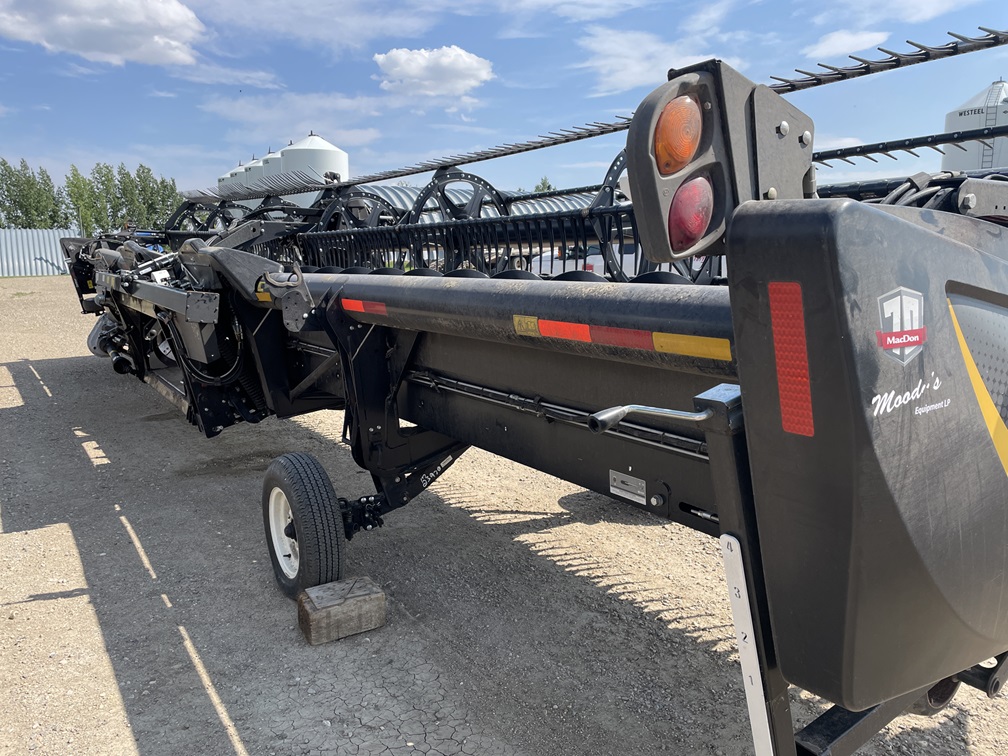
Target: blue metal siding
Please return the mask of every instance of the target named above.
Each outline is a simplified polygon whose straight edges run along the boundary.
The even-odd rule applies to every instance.
[[[60,238],[75,236],[75,232],[68,229],[0,229],[0,277],[58,275],[68,273],[60,245]]]

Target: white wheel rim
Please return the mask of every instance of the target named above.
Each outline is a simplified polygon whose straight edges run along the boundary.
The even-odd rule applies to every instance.
[[[287,578],[294,579],[297,575],[299,567],[299,553],[297,541],[286,536],[284,530],[293,519],[292,511],[288,500],[284,492],[278,487],[274,487],[270,495],[268,515],[273,549],[280,567]]]

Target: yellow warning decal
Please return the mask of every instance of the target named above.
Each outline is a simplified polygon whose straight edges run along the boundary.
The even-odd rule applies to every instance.
[[[963,335],[950,299],[948,303],[952,320],[967,371],[989,434],[1004,470],[1008,475],[1008,430],[997,409],[981,376]]]
[[[255,292],[257,300],[265,302],[271,301],[271,296],[267,289],[264,281],[261,278],[256,285]]]
[[[534,316],[520,315],[513,315],[513,319],[516,335],[539,337],[538,318]]]

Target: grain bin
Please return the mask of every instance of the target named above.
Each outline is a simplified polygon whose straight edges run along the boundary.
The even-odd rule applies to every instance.
[[[283,173],[302,173],[319,182],[326,172],[338,173],[342,179],[349,178],[348,154],[321,137],[312,133],[305,138],[282,149]]]
[[[1008,83],[1000,79],[946,116],[945,131],[950,132],[980,129],[990,127],[1008,125]],[[961,150],[951,145],[944,148],[946,153],[942,160],[942,170],[957,171],[968,171],[989,169],[1008,166],[1008,138],[1001,137],[991,140],[986,140],[987,144],[975,141],[964,143]]]

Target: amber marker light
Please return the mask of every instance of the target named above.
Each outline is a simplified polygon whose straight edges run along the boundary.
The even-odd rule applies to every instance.
[[[700,141],[702,126],[702,117],[700,107],[690,96],[686,95],[675,98],[666,104],[657,122],[654,135],[654,153],[660,175],[667,176],[677,172],[687,165],[696,154]]]

